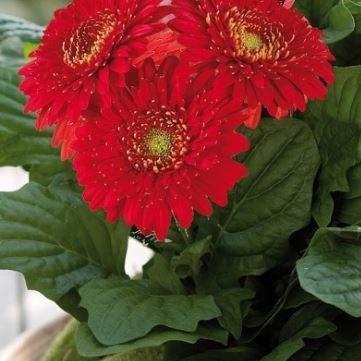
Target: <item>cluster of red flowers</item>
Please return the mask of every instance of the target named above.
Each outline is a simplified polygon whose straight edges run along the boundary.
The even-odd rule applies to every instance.
[[[25,111],[37,113],[38,130],[54,125],[53,145],[62,147],[62,159],[72,159],[79,182],[84,188],[84,198],[93,210],[104,209],[110,222],[122,218],[130,226],[134,225],[144,234],[155,233],[160,240],[165,240],[173,217],[185,229],[191,225],[195,211],[204,216],[212,215],[212,202],[220,206],[227,205],[228,192],[248,173],[245,167],[233,158],[249,149],[249,142],[239,131],[241,125],[252,128],[258,125],[263,108],[274,118],[281,118],[296,110],[304,110],[309,99],[324,99],[328,86],[334,79],[330,62],[333,58],[323,41],[321,31],[312,27],[298,11],[292,8],[293,0],[174,0],[166,5],[159,0],[74,0],[71,5],[56,12],[55,17],[45,31],[42,42],[20,73],[24,78],[20,88],[29,98]]]

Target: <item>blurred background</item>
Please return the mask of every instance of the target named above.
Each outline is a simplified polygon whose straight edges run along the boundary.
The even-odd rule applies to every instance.
[[[52,16],[54,10],[67,4],[70,1],[64,0],[0,0],[0,12],[18,16],[30,20],[39,24],[46,24]]]
[[[55,304],[49,301],[35,291],[27,291],[22,275],[13,272],[0,270],[0,361],[2,361],[3,349],[17,338],[21,334],[25,331],[29,332],[60,316],[62,312]],[[67,0],[0,0],[0,13],[17,16],[43,25],[48,23],[56,9],[65,5],[70,1]],[[0,192],[13,191],[19,189],[28,182],[28,175],[23,169],[10,167],[0,167]],[[139,273],[143,264],[152,256],[151,252],[140,244],[134,241],[130,243],[126,265],[126,270],[129,275],[134,275]]]

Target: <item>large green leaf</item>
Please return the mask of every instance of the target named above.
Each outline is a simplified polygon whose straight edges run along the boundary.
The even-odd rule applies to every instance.
[[[68,292],[83,285],[95,277],[104,276],[111,274],[125,275],[124,270],[124,265],[129,229],[120,222],[112,225],[105,222],[103,215],[92,213],[80,199],[79,195],[73,191],[65,184],[56,184],[47,188],[37,184],[31,183],[16,193],[0,193],[0,268],[18,271],[24,274],[29,288],[40,291],[49,298],[62,304],[61,300]]]
[[[316,191],[316,197],[313,209],[313,214],[319,225],[324,226],[330,225],[334,205],[331,193],[336,192],[347,192],[349,189],[347,174],[350,169],[360,161],[361,150],[360,146],[361,126],[361,102],[359,94],[360,90],[361,74],[361,67],[350,67],[346,68],[335,68],[336,78],[335,84],[330,88],[328,96],[326,100],[322,102],[316,101],[310,103],[307,111],[304,116],[313,129],[317,141],[319,145],[322,161],[322,166]]]
[[[25,116],[23,110],[25,99],[18,90],[19,80],[15,70],[0,68],[0,141],[1,145],[0,150],[0,166],[22,166],[29,170],[31,179],[44,182],[46,183],[48,178],[65,171],[71,173],[70,168],[68,164],[60,161],[58,151],[51,147],[51,140],[52,134],[50,131],[42,132],[37,132],[34,127],[34,118],[31,116]]]
[[[306,256],[297,262],[297,271],[300,283],[302,288],[324,302],[335,306],[343,310],[347,313],[355,317],[361,317],[361,266],[360,262],[361,254],[361,246],[360,242],[361,232],[360,228],[356,227],[351,227],[347,228],[328,228],[320,229],[315,235],[310,245]]]
[[[224,344],[227,344],[228,332],[219,328],[213,327],[199,326],[196,331],[191,333],[165,328],[158,327],[145,336],[137,340],[114,346],[104,346],[94,337],[89,327],[85,324],[80,324],[76,338],[77,348],[80,354],[86,357],[102,356],[116,354],[122,355],[140,349],[159,346],[171,341],[181,341],[187,343],[193,344],[200,340],[209,340]]]
[[[160,293],[158,288],[153,290],[146,280],[131,281],[114,278],[108,279],[95,279],[80,288],[81,304],[89,312],[89,319],[88,324],[96,338],[104,345],[110,346],[125,343],[145,336],[157,326],[163,326],[186,332],[195,332],[200,321],[206,321],[219,317],[221,313],[212,296],[202,295],[172,295],[168,293]]]
[[[227,208],[220,210],[218,216],[211,217],[211,222],[219,224],[221,229],[216,246],[215,256],[209,265],[208,278],[216,280],[225,287],[232,287],[236,285],[239,277],[250,275],[259,275],[281,262],[287,253],[289,235],[308,224],[310,218],[313,182],[319,163],[319,156],[317,147],[311,131],[307,125],[301,121],[288,119],[281,122],[276,122],[272,120],[263,120],[261,125],[255,130],[247,133],[252,145],[251,151],[239,160],[245,163],[249,170],[249,176],[237,185],[230,198],[230,204]]]

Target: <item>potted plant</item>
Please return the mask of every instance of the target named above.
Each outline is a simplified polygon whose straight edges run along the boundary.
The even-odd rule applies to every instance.
[[[29,173],[31,182],[19,191],[0,194],[0,268],[23,272],[29,288],[39,291],[66,311],[73,318],[48,347],[42,361],[128,360],[133,361],[235,361],[355,361],[361,358],[361,228],[361,165],[360,142],[361,129],[360,4],[349,0],[316,2],[309,0],[289,1],[265,0],[174,0],[168,3],[145,0],[75,0],[67,7],[58,11],[45,31],[36,25],[4,15],[0,19],[0,165],[23,166]],[[133,237],[154,251],[154,257],[144,266],[142,275],[131,280],[123,270],[129,237]]]

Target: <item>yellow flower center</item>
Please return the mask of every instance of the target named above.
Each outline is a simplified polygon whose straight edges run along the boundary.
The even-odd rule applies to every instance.
[[[140,112],[134,111],[134,120],[125,125],[125,129],[126,135],[121,138],[121,141],[127,144],[127,150],[126,154],[129,161],[136,171],[151,171],[156,174],[166,171],[172,171],[180,169],[183,164],[183,160],[189,149],[191,139],[189,134],[189,130],[185,120],[186,119],[184,109],[170,109],[164,106],[157,110],[149,110]]]
[[[145,144],[150,156],[161,157],[167,156],[172,146],[172,139],[171,134],[165,131],[161,130],[152,130],[145,136]]]
[[[233,7],[225,13],[224,18],[228,31],[229,36],[232,43],[232,50],[226,53],[237,58],[241,58],[249,62],[266,61],[273,61],[277,60],[280,54],[285,48],[284,39],[277,24],[270,23],[258,14],[250,10],[240,11],[237,7]]]
[[[260,49],[263,45],[263,43],[261,37],[258,35],[250,32],[244,31],[242,35],[242,41],[244,45],[245,48],[251,51],[254,50]]]

